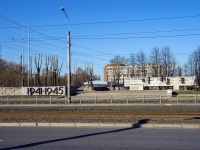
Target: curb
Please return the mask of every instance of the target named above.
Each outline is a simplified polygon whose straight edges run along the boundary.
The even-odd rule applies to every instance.
[[[0,123],[0,127],[65,127],[84,128],[149,128],[147,129],[154,128],[167,128],[184,129],[200,129],[200,124],[136,124],[118,124],[96,123],[34,123],[29,122],[25,123]]]

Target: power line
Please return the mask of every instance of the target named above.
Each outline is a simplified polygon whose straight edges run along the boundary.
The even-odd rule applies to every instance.
[[[93,22],[73,23],[69,24],[73,26],[82,25],[89,25],[104,24],[122,23],[135,22],[151,21],[165,20],[178,19],[193,18],[195,18],[200,17],[200,14],[195,15],[181,16],[168,17],[152,18],[137,19],[123,20],[106,21]],[[32,27],[36,27],[34,28],[41,27],[52,27],[65,26],[68,24],[54,24],[50,25],[51,24],[47,25],[41,25],[29,26]],[[5,27],[0,27],[1,28],[7,28]],[[7,17],[2,17],[5,18]],[[2,16],[1,14],[0,16]],[[15,28],[14,26],[13,28]]]
[[[75,44],[72,45],[74,46],[85,49],[96,52],[107,55],[112,55],[114,54],[110,54],[106,53],[96,50],[82,46]]]
[[[73,25],[85,25],[100,24],[104,24],[119,23],[123,23],[132,22],[136,22],[151,21],[164,20],[177,19],[192,18],[200,17],[200,15],[192,15],[190,16],[180,16],[170,17],[154,18],[138,19],[127,20],[111,21],[94,22],[88,23],[84,23],[70,24]]]
[[[23,27],[27,29],[29,29],[28,26],[24,26],[8,18],[4,16],[0,15],[0,18],[1,16],[4,20],[8,20],[7,21],[15,24],[19,26],[19,27]],[[37,31],[30,28],[30,30],[39,34],[47,37],[53,38],[55,37],[52,37],[43,33]]]
[[[183,32],[188,31],[199,31],[200,29],[183,29],[179,30],[171,30],[155,31],[150,32],[152,31],[147,32],[149,31],[142,32],[126,33],[109,34],[91,35],[87,35],[77,36],[72,36],[72,39],[93,39],[91,38],[85,38],[83,37],[94,36],[108,36],[108,35],[113,36],[132,34],[138,34],[151,33],[155,33],[170,32],[180,32],[185,31]],[[30,38],[30,41],[34,41],[32,40],[39,41],[54,40],[62,41],[63,42],[66,42],[63,40],[67,38],[65,37],[50,37],[48,38]],[[7,42],[12,41],[13,43],[13,39],[0,39],[1,40],[5,42],[6,40]],[[186,35],[171,35],[174,36],[187,36],[192,35],[194,34],[190,34]],[[15,40],[16,41],[20,41],[21,43],[21,38],[17,39],[16,37]],[[94,37],[94,39],[101,39],[103,38]],[[29,40],[26,38],[24,38],[24,41]],[[142,38],[140,37],[132,37],[135,38]],[[111,39],[109,37],[107,38]],[[113,38],[112,36],[111,40]],[[15,34],[17,34],[16,32]],[[163,37],[162,35],[161,37]],[[144,36],[143,38],[145,38]],[[148,36],[147,38],[149,38]],[[119,39],[121,39],[120,37]]]
[[[139,39],[143,39],[147,38],[145,39],[156,38],[165,38],[178,37],[193,36],[199,36],[200,34],[187,34],[183,35],[167,35],[153,36],[144,36],[130,37],[121,37],[113,38],[115,37],[100,38],[95,37],[97,38],[71,38],[75,40],[76,39],[80,39],[85,40],[83,39],[88,40],[108,40],[108,39],[112,40],[116,40],[131,39],[135,39],[135,38]]]
[[[71,37],[74,39],[122,39],[139,38],[151,38],[168,37],[185,36],[196,36],[200,35],[200,34],[195,33],[197,34],[187,34],[173,35],[165,36],[167,35],[153,36],[141,36],[127,37],[115,38],[111,37],[105,38],[81,38]],[[67,42],[62,39],[66,39],[67,38],[57,37],[53,37],[37,31],[33,30],[31,31],[33,31],[39,34],[40,34],[41,38],[33,39],[30,40],[34,40],[42,41],[47,40],[56,40],[62,42]],[[106,53],[96,50],[92,49],[77,45],[72,43],[72,45],[77,47],[87,49],[87,50],[95,52],[101,55],[103,55],[107,58],[109,57],[107,56],[112,56],[115,54],[110,54]],[[134,34],[143,34],[146,32],[137,32],[135,33],[129,33],[113,34],[91,35],[87,35],[84,37],[88,36],[113,36],[117,35]],[[92,58],[96,59],[97,61],[100,60],[106,60],[96,57],[98,56],[92,57],[92,54],[76,53],[78,52],[74,53],[72,51],[72,54],[80,56],[84,55],[84,57]],[[182,31],[188,31],[189,29],[187,30],[187,29],[185,30],[173,30],[163,31],[147,32],[145,33],[152,33],[167,32]],[[13,21],[15,25],[16,24],[20,26],[19,28],[21,28],[23,26]],[[49,43],[42,42],[43,45],[49,45]],[[40,52],[44,54],[48,51],[43,52],[43,51]],[[190,29],[191,30],[200,30],[200,29]],[[55,47],[57,48],[61,48],[62,47],[56,46]],[[97,22],[96,24],[100,23],[104,23],[102,22]],[[150,20],[157,20],[155,19],[147,19]],[[139,20],[131,20],[134,21],[139,21]],[[171,18],[171,19],[175,19],[175,17]],[[117,22],[118,21],[114,21],[113,23]],[[181,19],[179,18],[178,18],[176,17],[177,19]],[[165,18],[161,18],[159,19],[163,19]],[[64,58],[63,56],[60,57]],[[30,27],[35,27],[33,26],[32,26]],[[61,49],[66,49],[64,48],[63,48]],[[199,14],[198,17],[200,16]],[[144,20],[143,21],[147,21],[145,20]],[[184,17],[180,17],[182,18]],[[165,19],[167,19],[166,17]],[[125,22],[124,20],[123,22]],[[81,37],[80,35],[79,37]],[[83,37],[85,36],[81,36]],[[42,47],[41,45],[40,47]],[[80,61],[79,59],[78,61]],[[158,18],[157,19],[158,21]],[[141,21],[143,20],[140,20]],[[43,37],[45,38],[42,38]],[[21,40],[20,41],[21,43]],[[82,61],[83,63],[83,60]]]
[[[116,36],[125,35],[129,34],[127,35],[134,34],[146,34],[157,33],[168,32],[166,33],[173,32],[179,32],[194,31],[199,31],[200,29],[179,29],[181,30],[176,29],[174,30],[164,30],[154,31],[150,31],[136,32],[130,33],[132,32],[122,33],[111,34],[107,33],[109,34],[104,34],[90,35],[86,35],[74,36],[71,37],[75,38],[82,37],[86,37],[95,36],[93,37],[98,36]]]

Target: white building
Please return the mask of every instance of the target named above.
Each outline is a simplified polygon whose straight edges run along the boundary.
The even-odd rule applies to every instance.
[[[124,87],[128,88],[131,90],[146,90],[144,89],[155,90],[169,89],[176,90],[187,90],[191,89],[196,85],[195,82],[195,76],[187,76],[185,77],[155,77],[137,78],[130,78],[128,77],[124,79]]]

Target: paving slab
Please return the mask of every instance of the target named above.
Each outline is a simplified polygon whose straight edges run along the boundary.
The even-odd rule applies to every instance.
[[[36,127],[37,125],[37,123],[19,123],[19,126],[22,127]]]
[[[76,122],[75,127],[99,127],[100,126],[99,123],[77,123]]]
[[[190,124],[186,125],[188,124],[184,124],[183,123],[182,128],[190,129],[188,128],[195,129],[200,129],[200,125],[196,125]]]
[[[111,124],[101,123],[100,122],[99,127],[115,127],[115,124]]]
[[[51,123],[37,123],[37,126],[40,127],[50,127],[51,125]]]
[[[154,126],[152,127],[157,128],[182,128],[182,125],[180,124],[154,124]]]
[[[133,127],[133,124],[114,124],[114,126],[118,128],[118,127],[121,128],[129,128]]]
[[[141,128],[154,128],[154,124],[143,124],[142,123]]]
[[[73,123],[51,123],[50,126],[53,127],[75,127],[75,124]]]
[[[94,128],[102,127],[109,128],[129,128],[133,127],[140,128],[172,128],[189,129],[200,129],[200,124],[140,124],[132,124],[128,123],[126,124],[118,123],[120,124],[114,123],[116,124],[112,123],[35,123],[29,122],[25,123],[26,122],[22,123],[0,123],[0,127],[78,127],[83,128],[81,127],[89,128],[93,127]]]
[[[19,127],[20,126],[19,123],[0,123],[0,127]]]

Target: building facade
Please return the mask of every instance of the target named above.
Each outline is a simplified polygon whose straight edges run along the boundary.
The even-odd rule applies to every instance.
[[[107,64],[104,68],[104,81],[105,81],[111,86],[115,85],[118,86],[122,86],[126,89],[133,90],[163,90],[167,89],[180,90],[187,90],[194,89],[196,85],[195,82],[195,76],[176,76],[168,77],[167,78],[165,68],[160,65],[151,65],[147,64],[147,65],[132,66],[128,66],[116,64]]]
[[[119,83],[124,83],[124,79],[128,77],[134,78],[135,77],[139,78],[142,77],[156,77],[165,76],[165,68],[160,65],[153,65],[147,64],[147,65],[129,66],[117,64],[106,64],[104,68],[104,81],[110,82],[112,83],[117,81],[115,80],[119,80]]]
[[[124,87],[131,90],[164,90],[168,89],[177,90],[191,90],[195,88],[196,87],[195,80],[195,76],[185,76],[183,77],[179,76],[177,77],[156,77],[138,78],[126,78],[124,81]]]

